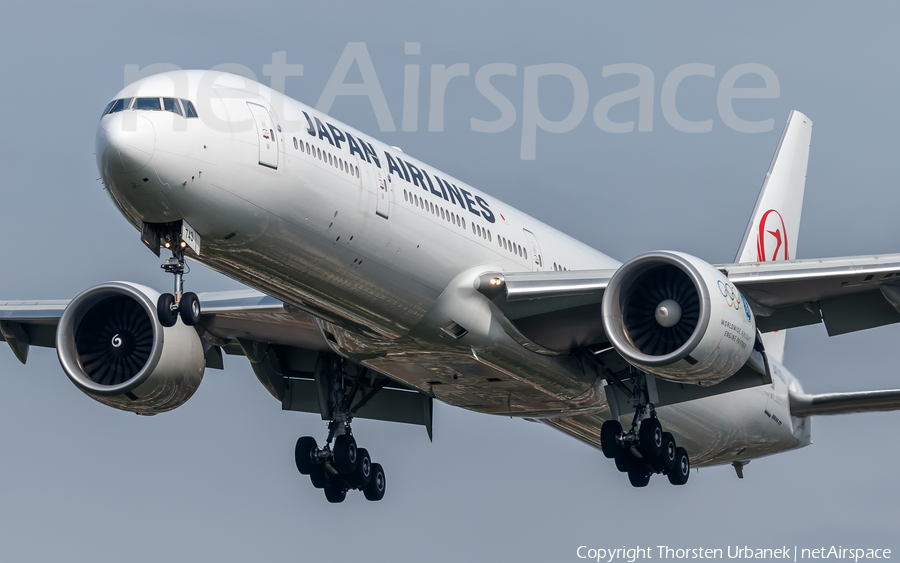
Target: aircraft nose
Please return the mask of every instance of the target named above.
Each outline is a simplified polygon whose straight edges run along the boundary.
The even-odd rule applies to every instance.
[[[156,138],[155,130],[151,121],[143,116],[127,110],[106,116],[101,122],[96,138],[98,163],[100,169],[123,173],[135,172],[146,166],[150,161],[155,150]]]

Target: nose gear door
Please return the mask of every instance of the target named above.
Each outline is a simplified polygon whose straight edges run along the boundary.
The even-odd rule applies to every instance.
[[[278,167],[278,152],[276,125],[269,111],[261,105],[251,102],[247,102],[248,107],[253,115],[257,131],[259,146],[259,164],[265,166],[275,169]]]

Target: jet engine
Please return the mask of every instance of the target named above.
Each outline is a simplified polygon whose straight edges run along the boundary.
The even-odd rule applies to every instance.
[[[108,282],[86,290],[70,302],[60,319],[57,331],[57,352],[62,368],[75,385],[92,398],[114,408],[148,415],[172,410],[184,404],[194,393],[200,384],[205,368],[204,349],[196,330],[179,322],[173,327],[163,327],[157,319],[156,304],[159,294],[150,288],[125,282]]]
[[[717,383],[736,373],[747,361],[753,351],[756,335],[755,319],[746,300],[726,276],[703,260],[683,253],[658,251],[642,255],[622,265],[611,278],[602,300],[602,320],[604,328],[613,346],[628,362],[657,376],[676,382],[709,385]]]

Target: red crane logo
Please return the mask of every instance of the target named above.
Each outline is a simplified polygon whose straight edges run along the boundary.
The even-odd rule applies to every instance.
[[[759,224],[758,231],[757,245],[758,251],[758,261],[773,261],[781,259],[785,260],[789,260],[787,235],[784,220],[778,211],[770,208],[762,217]],[[774,245],[774,249],[770,254],[766,252],[766,246],[767,238],[773,241],[770,248]]]

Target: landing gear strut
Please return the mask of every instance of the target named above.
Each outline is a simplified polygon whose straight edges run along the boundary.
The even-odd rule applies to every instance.
[[[174,294],[165,293],[160,295],[157,302],[157,312],[159,322],[166,327],[174,326],[179,316],[185,325],[192,326],[199,323],[201,311],[199,299],[195,293],[183,291],[183,276],[185,272],[184,249],[186,243],[179,241],[175,244],[170,244],[167,240],[167,247],[171,247],[173,256],[165,261],[161,266],[166,272],[174,275]]]
[[[295,448],[295,458],[297,469],[301,474],[309,476],[314,487],[323,489],[327,500],[332,503],[342,503],[348,490],[361,490],[369,501],[380,501],[385,494],[386,482],[384,470],[380,464],[372,462],[367,449],[358,448],[350,426],[353,417],[352,402],[367,371],[361,369],[349,390],[345,389],[346,380],[342,377],[330,377],[330,393],[331,419],[328,424],[328,432],[325,445],[320,448],[313,437],[306,436],[298,439]]]

